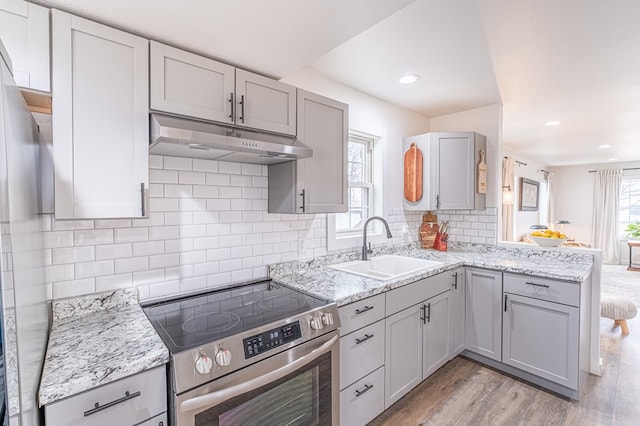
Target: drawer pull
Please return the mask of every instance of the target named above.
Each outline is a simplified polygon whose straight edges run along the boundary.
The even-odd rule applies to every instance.
[[[369,335],[370,334],[365,334],[363,338],[356,338],[356,344],[359,344],[364,342],[374,337],[374,335],[373,334]]]
[[[84,412],[84,416],[86,417],[96,413],[102,410],[106,409],[126,401],[132,399],[141,395],[141,392],[139,391],[132,393],[126,391],[124,396],[113,401],[107,403],[101,406],[97,401],[95,404],[95,408],[89,410]]]
[[[538,287],[549,288],[550,286],[545,284],[541,284],[530,282],[525,282],[525,284],[534,286]]]
[[[366,312],[370,310],[374,309],[374,306],[364,306],[364,307],[360,309],[356,309],[355,312],[358,315]]]
[[[373,388],[373,385],[371,385],[365,384],[363,389],[360,390],[356,389],[355,392],[357,398],[367,392]]]

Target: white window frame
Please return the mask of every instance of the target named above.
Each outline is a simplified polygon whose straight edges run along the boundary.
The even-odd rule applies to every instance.
[[[349,130],[349,141],[355,140],[360,141],[364,141],[368,143],[368,160],[369,168],[368,172],[369,182],[350,184],[348,186],[365,187],[369,188],[369,217],[382,213],[382,197],[379,195],[381,191],[377,190],[376,186],[380,184],[381,179],[374,164],[376,164],[377,156],[376,152],[379,146],[380,137],[354,130]],[[327,215],[327,247],[328,251],[351,248],[356,248],[362,245],[362,229],[345,231],[337,231],[336,226],[335,213],[331,213]],[[377,221],[369,225],[368,234],[368,241],[375,243],[383,240],[382,230]]]
[[[624,170],[623,173],[622,180],[623,184],[626,181],[640,182],[640,170]],[[626,240],[626,232],[624,231],[629,222],[625,220],[624,223],[621,216],[618,221],[618,235],[620,240]],[[620,202],[620,209],[622,209],[622,198],[623,194],[621,189],[621,193],[619,194]]]

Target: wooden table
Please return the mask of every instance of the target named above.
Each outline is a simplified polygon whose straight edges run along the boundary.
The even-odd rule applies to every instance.
[[[632,249],[635,247],[640,247],[640,241],[627,241],[627,243],[629,247],[629,265],[627,269],[627,270],[632,271],[640,271],[640,265],[635,264],[635,266],[632,262]]]

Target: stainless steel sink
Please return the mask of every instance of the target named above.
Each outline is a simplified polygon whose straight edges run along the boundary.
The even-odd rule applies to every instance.
[[[419,272],[442,265],[442,262],[428,260],[396,255],[381,255],[365,261],[360,260],[327,266],[333,269],[378,280],[384,281]]]

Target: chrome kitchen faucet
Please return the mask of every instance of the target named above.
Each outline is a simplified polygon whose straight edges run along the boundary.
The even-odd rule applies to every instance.
[[[386,229],[387,238],[392,238],[392,235],[390,231],[389,226],[387,222],[383,217],[377,216],[373,216],[365,221],[363,228],[363,239],[362,256],[362,260],[365,261],[368,259],[368,254],[372,253],[371,249],[367,247],[367,226],[369,222],[375,219],[381,221],[384,225]]]

